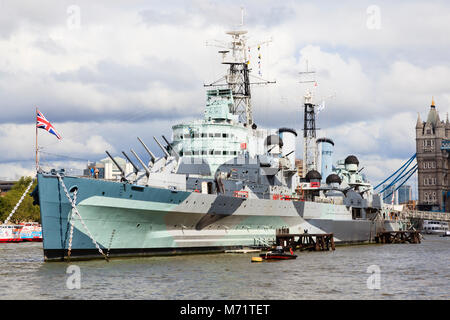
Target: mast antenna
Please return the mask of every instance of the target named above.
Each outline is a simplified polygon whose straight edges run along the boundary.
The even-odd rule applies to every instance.
[[[247,46],[247,31],[243,29],[244,21],[244,8],[241,6],[241,25],[225,33],[232,37],[231,41],[227,44],[223,44],[218,41],[214,43],[208,43],[206,44],[223,48],[219,52],[222,56],[222,64],[228,65],[228,73],[219,79],[209,84],[204,84],[204,87],[219,87],[231,89],[233,96],[233,104],[230,108],[230,112],[238,116],[240,122],[248,126],[252,126],[253,122],[251,99],[251,92],[250,88],[252,84],[264,84],[275,83],[275,81],[269,81],[259,78],[257,82],[253,83],[250,82],[251,72],[248,52],[252,46]],[[272,40],[264,42],[265,43],[269,42]]]
[[[316,139],[316,125],[315,121],[316,113],[315,107],[317,106],[313,102],[313,94],[309,88],[304,96],[304,112],[303,145],[303,177],[305,177],[308,172],[312,170],[317,170],[318,157]],[[306,60],[306,71],[299,72],[300,76],[302,77],[306,76],[307,78],[299,81],[303,84],[314,83],[314,86],[318,86],[315,79],[315,71],[310,71],[309,69],[308,60]]]

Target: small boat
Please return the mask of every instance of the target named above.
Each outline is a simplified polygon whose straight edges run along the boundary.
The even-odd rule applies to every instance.
[[[20,238],[21,238],[23,242],[42,242],[42,229],[39,223],[33,222],[29,222],[31,223],[21,223],[19,224],[23,226],[21,229],[20,234]]]
[[[288,254],[286,253],[269,252],[265,254],[260,254],[260,257],[265,260],[283,260],[296,259],[297,257],[297,255]]]
[[[448,230],[447,230],[440,236],[443,237],[450,237],[450,231]]]
[[[20,231],[22,227],[23,226],[13,225],[0,225],[0,243],[23,242],[21,241],[23,241],[20,236]]]
[[[42,230],[41,226],[37,223],[21,223],[18,225],[0,225],[0,243],[33,242],[42,242]]]
[[[264,260],[260,257],[252,257],[251,262],[261,262]]]
[[[260,254],[260,258],[264,259],[265,260],[283,260],[296,259],[298,255],[294,255],[292,250],[291,248],[291,253],[285,253],[282,247],[278,247],[273,251],[268,251],[270,252]]]
[[[449,229],[449,227],[448,222],[435,220],[424,220],[423,224],[423,228],[422,232],[429,234],[444,235],[448,233]]]

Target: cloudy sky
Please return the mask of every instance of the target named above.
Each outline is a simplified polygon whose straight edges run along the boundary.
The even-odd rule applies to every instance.
[[[299,74],[307,65],[316,71],[316,98],[325,100],[326,108],[318,115],[317,126],[323,130],[319,133],[334,139],[336,159],[355,153],[371,181],[378,182],[399,166],[415,152],[414,129],[418,112],[425,118],[433,95],[442,120],[450,109],[450,4],[446,1],[316,1],[129,1],[34,1],[0,0],[0,100],[2,111],[0,131],[0,179],[14,179],[22,175],[34,173],[35,107],[39,107],[64,138],[60,140],[40,129],[39,144],[42,148],[42,163],[47,166],[84,167],[86,162],[103,158],[106,149],[116,154],[131,147],[140,150],[136,136],[142,137],[157,152],[151,136],[171,135],[171,125],[201,117],[205,103],[204,84],[217,80],[225,71],[215,47],[205,44],[228,40],[224,32],[241,23],[241,7],[245,8],[244,20],[250,43],[272,41],[262,45],[261,72],[263,78],[277,81],[274,85],[253,88],[253,110],[255,122],[261,127],[289,126],[300,130],[303,124],[301,111],[302,97],[306,88]],[[255,60],[250,59],[254,74],[259,70]],[[301,158],[301,140],[296,155]]]

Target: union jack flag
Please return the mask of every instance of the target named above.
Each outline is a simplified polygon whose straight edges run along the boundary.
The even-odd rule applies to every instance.
[[[54,127],[53,126],[38,109],[37,112],[37,120],[36,124],[37,128],[41,128],[53,134],[59,139],[61,139],[61,137]]]

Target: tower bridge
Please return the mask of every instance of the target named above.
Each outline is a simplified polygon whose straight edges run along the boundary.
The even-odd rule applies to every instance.
[[[448,117],[448,113],[445,121],[441,121],[433,97],[426,121],[421,120],[420,113],[418,116],[416,126],[416,149],[418,169],[418,209],[425,211],[433,211],[450,212],[450,182],[449,178],[450,140],[450,123]]]

